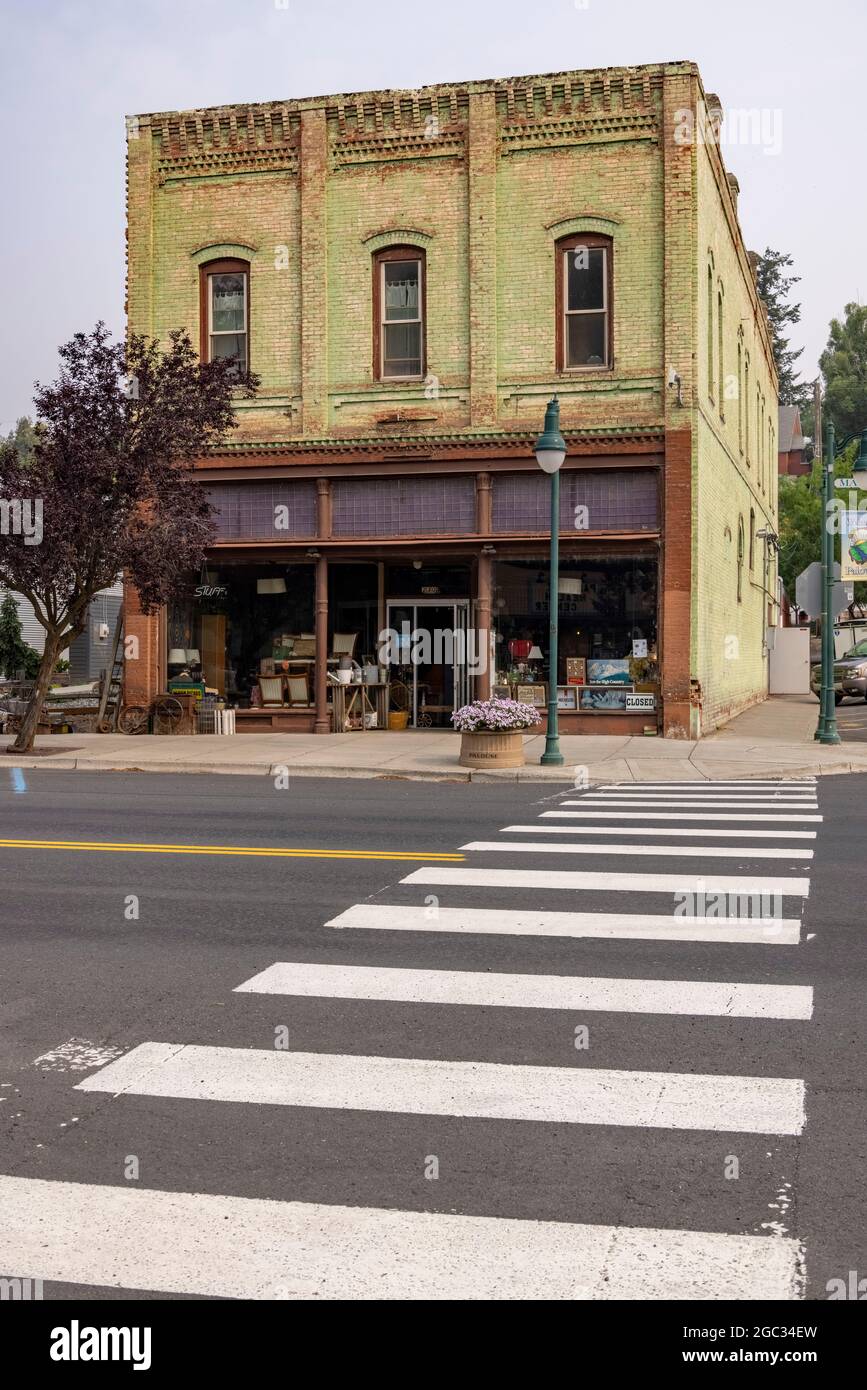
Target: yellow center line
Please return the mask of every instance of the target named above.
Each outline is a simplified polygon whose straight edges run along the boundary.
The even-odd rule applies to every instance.
[[[346,850],[238,846],[213,846],[55,840],[8,839],[0,838],[0,848],[19,849],[48,849],[74,851],[101,852],[175,854],[310,858],[429,861],[461,861],[466,858],[463,854],[438,852],[428,853],[408,851]]]

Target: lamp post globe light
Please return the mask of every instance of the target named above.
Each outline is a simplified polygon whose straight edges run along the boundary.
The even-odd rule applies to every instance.
[[[820,715],[814,738],[821,743],[835,745],[841,742],[836,721],[834,664],[835,658],[833,624],[833,593],[835,584],[833,531],[831,524],[835,461],[856,435],[847,436],[836,446],[834,424],[829,421],[826,426],[823,466],[822,592],[823,596],[822,615]],[[859,453],[854,465],[854,473],[867,473],[867,428],[860,435]]]
[[[563,766],[564,760],[559,745],[557,689],[558,661],[559,556],[559,471],[566,456],[566,445],[560,431],[559,418],[559,402],[556,394],[547,405],[543,432],[536,441],[534,452],[539,467],[551,477],[551,520],[549,614],[549,680],[547,728],[545,749],[540,761],[541,765]]]

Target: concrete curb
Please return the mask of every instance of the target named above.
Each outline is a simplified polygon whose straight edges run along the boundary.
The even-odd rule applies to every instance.
[[[538,785],[574,785],[575,776],[574,765],[542,772],[536,764],[526,764],[523,768],[474,770],[457,766],[432,769],[389,767],[372,768],[320,765],[297,765],[289,768],[289,779],[306,778],[471,783],[530,783]],[[76,758],[14,758],[7,755],[4,762],[10,768],[112,773],[201,774],[277,777],[288,763],[205,764],[181,761],[169,764],[93,763]],[[737,766],[737,775],[745,780],[762,780],[770,775],[787,777],[824,776],[867,773],[867,762],[843,762],[827,765],[814,762],[792,764],[770,761],[757,766],[754,758],[747,767]],[[644,776],[624,776],[603,768],[588,774],[587,785],[594,786],[613,781],[639,786],[646,781],[665,781],[658,760],[651,760]],[[696,767],[696,785],[729,779],[740,760],[735,757],[718,768]]]

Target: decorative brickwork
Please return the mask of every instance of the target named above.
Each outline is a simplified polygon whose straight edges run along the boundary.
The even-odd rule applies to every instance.
[[[235,256],[250,266],[250,362],[263,381],[256,401],[238,403],[239,427],[224,447],[199,462],[204,481],[246,487],[249,479],[368,477],[371,507],[382,479],[432,472],[494,475],[485,505],[497,498],[496,473],[528,466],[547,398],[557,391],[570,459],[595,472],[600,496],[613,497],[604,469],[646,470],[631,492],[659,525],[663,731],[693,737],[763,695],[766,688],[764,552],[760,541],[738,605],[736,595],[738,524],[775,528],[776,467],[756,452],[756,421],[777,421],[777,394],[768,330],[737,219],[737,180],[725,170],[717,145],[679,139],[685,111],[702,130],[708,105],[697,69],[687,62],[438,85],[413,91],[367,92],[135,117],[128,119],[128,309],[130,328],[165,339],[179,325],[198,335],[201,264]],[[555,327],[555,242],[584,234],[611,238],[611,361],[603,368],[559,371]],[[375,379],[372,271],[374,253],[405,245],[420,247],[425,255],[425,375],[414,380]],[[150,655],[128,687],[143,690],[159,678],[157,625],[131,610]],[[739,330],[750,361],[749,401],[732,398]],[[724,304],[722,328],[707,321],[709,258],[713,266],[713,303]],[[747,417],[751,446],[742,448]]]

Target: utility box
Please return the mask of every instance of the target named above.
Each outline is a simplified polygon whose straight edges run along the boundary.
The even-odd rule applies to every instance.
[[[775,640],[769,652],[769,694],[808,694],[810,690],[810,632],[808,627],[780,627],[775,630]]]

